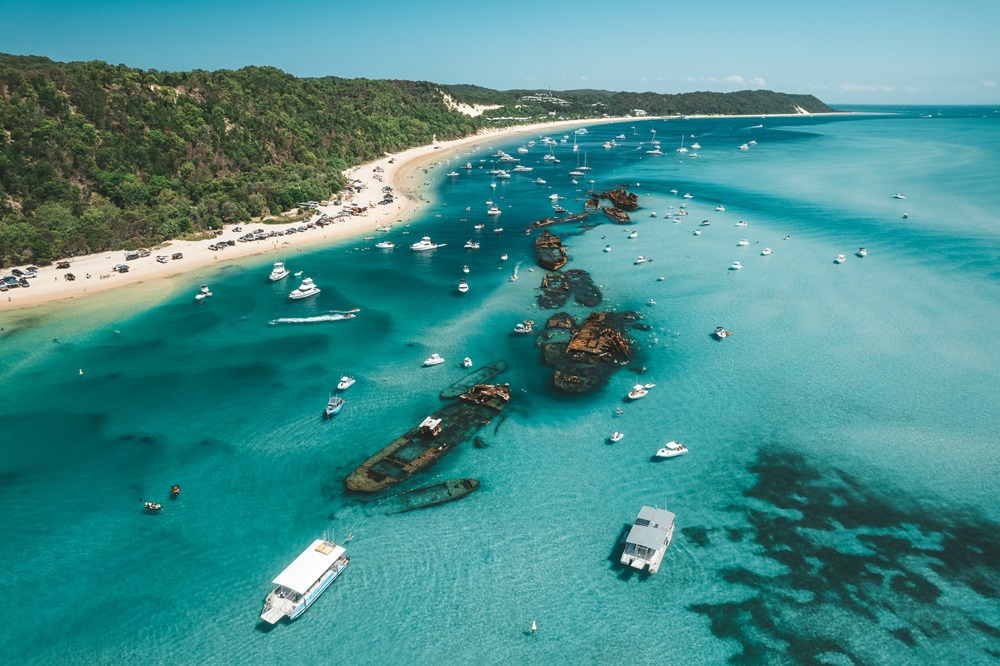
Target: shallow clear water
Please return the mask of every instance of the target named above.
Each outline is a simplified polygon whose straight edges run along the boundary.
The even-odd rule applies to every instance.
[[[552,192],[573,212],[581,210],[587,181],[571,184],[572,140],[555,148],[561,163],[545,166],[539,144],[522,161],[536,169],[490,188],[489,156],[498,146],[513,154],[522,139],[507,139],[428,170],[423,219],[393,228],[394,251],[374,250],[374,240],[230,264],[207,276],[214,298],[194,304],[199,277],[164,301],[124,305],[108,298],[2,324],[0,370],[7,399],[0,406],[0,527],[6,535],[0,553],[18,603],[0,638],[13,662],[257,662],[328,655],[354,662],[396,661],[717,663],[725,661],[925,662],[956,658],[983,664],[1000,655],[996,433],[999,429],[1000,359],[997,354],[1000,178],[997,112],[993,108],[864,117],[645,121],[592,128],[579,142],[598,190],[628,182],[644,207],[633,214],[636,240],[601,215],[587,218],[588,227],[560,227],[574,267],[588,270],[604,289],[606,307],[640,309],[654,330],[633,332],[641,353],[631,366],[657,385],[641,402],[621,402],[638,376],[625,369],[592,396],[556,395],[531,337],[509,334],[516,321],[550,316],[534,304],[540,279],[525,226],[548,214]],[[343,491],[342,479],[362,460],[441,405],[436,392],[465,374],[457,365],[465,355],[479,363],[504,358],[514,397],[505,415],[480,433],[489,447],[462,446],[407,485],[474,475],[483,487],[461,502],[393,517]],[[351,567],[300,620],[264,632],[256,620],[270,580],[324,529],[350,541]],[[613,562],[616,539],[644,503],[677,512],[677,534],[659,574],[623,573]],[[270,262],[279,259],[316,280],[323,293],[303,302],[286,300],[294,278],[268,285]],[[319,417],[341,374],[357,376],[341,415],[326,423]],[[159,516],[142,515],[138,498],[163,499],[174,482],[184,490]],[[355,320],[269,325],[275,319],[313,317],[360,307]],[[669,438],[688,443],[689,455],[657,463],[649,458]],[[425,234],[446,246],[427,254],[404,249]],[[703,145],[696,159],[673,153],[682,136]],[[654,127],[666,154],[650,157],[645,151]],[[499,235],[486,213],[488,199],[502,207]],[[717,324],[735,332],[721,344],[709,336]],[[453,179],[443,175],[469,160],[476,168]],[[668,216],[684,202],[690,214],[675,225]],[[612,151],[600,146],[620,132],[627,135]],[[612,429],[627,434],[615,446],[604,443]],[[432,351],[448,362],[422,369]],[[481,240],[480,251],[462,249],[469,237]],[[464,296],[454,288],[463,276],[471,286]]]

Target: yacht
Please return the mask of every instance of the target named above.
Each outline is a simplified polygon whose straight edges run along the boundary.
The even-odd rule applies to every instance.
[[[643,506],[627,536],[620,560],[620,564],[640,570],[647,568],[650,574],[656,573],[672,540],[675,516],[672,512],[648,506]]]
[[[749,149],[749,145],[746,143],[739,145],[739,150],[746,151],[750,150]]]
[[[337,386],[338,390],[345,390],[351,387],[356,381],[353,377],[349,376],[343,376]]]
[[[207,284],[202,284],[198,293],[196,294],[195,299],[199,301],[212,296],[213,295],[209,288]]]
[[[569,172],[567,174],[573,177],[581,177],[585,175],[585,173],[578,169],[576,169]]]
[[[511,177],[509,173],[504,170],[498,170],[497,175],[496,173],[496,178],[501,180],[510,179]]]
[[[478,242],[474,242],[472,239],[468,240],[464,246],[465,249],[479,249],[480,245]]]
[[[750,241],[746,239],[742,239],[736,244],[739,246],[748,246],[750,245]]]
[[[381,249],[393,249],[396,245],[391,241],[382,241],[375,244],[375,247]]]
[[[700,144],[696,142],[690,145],[691,150],[700,150],[701,148]]]
[[[637,400],[643,397],[648,394],[648,390],[642,385],[634,385],[633,390],[626,395],[629,400]]]
[[[714,209],[719,212],[723,212],[726,210],[724,206],[720,204]]]
[[[435,249],[439,247],[442,247],[446,244],[437,244],[432,242],[430,236],[424,236],[421,240],[411,245],[411,250],[418,251],[423,251]]]
[[[719,326],[714,330],[713,334],[717,339],[722,340],[729,336],[731,333],[730,331],[726,331],[723,327]]]
[[[862,247],[861,247],[856,254],[857,254],[858,257],[863,257],[867,256],[867,252],[866,248]]]
[[[670,441],[657,451],[656,456],[658,458],[667,458],[681,455],[687,452],[688,450],[686,446],[676,441]]]
[[[282,280],[291,273],[285,268],[284,263],[279,261],[274,263],[273,269],[269,277],[270,282],[274,282]]]
[[[687,199],[691,199],[695,198],[689,193],[685,193],[683,196],[683,198]]]
[[[423,364],[425,366],[432,366],[437,365],[443,363],[445,359],[436,353],[433,353],[430,357],[425,360]]]
[[[451,171],[446,174],[446,176],[451,177],[455,177],[459,176],[459,173],[455,171]]]
[[[624,434],[618,431],[616,431],[612,433],[612,435],[608,438],[612,442],[617,442],[621,440],[624,436]]]
[[[547,182],[543,179],[539,177],[534,182],[537,184],[541,185],[545,185],[546,183]]]
[[[289,294],[289,298],[293,300],[303,299],[316,294],[320,293],[321,290],[315,285],[312,279],[307,277],[308,278],[304,278],[300,286]]]
[[[896,193],[893,198],[898,199],[906,199],[906,196],[900,193]]]
[[[762,256],[767,256],[771,254],[772,254],[772,252],[771,248],[765,247],[761,253]]]
[[[637,257],[637,258],[634,262],[634,264],[638,265],[644,263],[648,260],[642,255],[641,255]]]
[[[458,291],[462,293],[466,293],[469,289],[466,279],[461,279],[457,287]]]
[[[734,261],[730,267],[730,270],[738,270],[742,269],[742,264],[738,261]]]
[[[512,171],[515,172],[529,172],[533,171],[533,167],[530,167],[522,165],[519,165],[514,167]]]
[[[331,396],[325,409],[325,416],[330,417],[339,414],[346,401],[338,396]]]
[[[845,263],[846,259],[845,255],[841,254],[840,254],[835,258],[834,263],[840,264]]]
[[[493,205],[488,209],[487,214],[490,215],[500,215],[502,211],[495,205]]]
[[[747,222],[741,220],[737,222],[735,226],[740,227],[745,227],[747,226]]]
[[[317,539],[302,552],[272,583],[274,587],[266,598],[260,618],[273,625],[286,616],[293,620],[301,616],[307,609],[340,574],[351,560],[343,547],[324,539]]]

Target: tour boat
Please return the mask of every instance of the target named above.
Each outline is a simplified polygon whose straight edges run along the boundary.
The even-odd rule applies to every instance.
[[[617,442],[621,440],[624,436],[624,434],[618,431],[616,431],[612,433],[612,435],[608,438],[612,442]]]
[[[672,512],[648,506],[643,506],[627,536],[620,560],[621,564],[639,570],[647,568],[650,574],[656,573],[672,540],[675,516]]]
[[[867,256],[867,252],[866,248],[862,247],[861,247],[856,254],[857,254],[858,257],[863,257]]]
[[[325,416],[330,417],[339,414],[345,404],[345,400],[337,396],[331,396],[325,409]]]
[[[203,300],[213,295],[209,288],[207,284],[201,284],[199,292],[195,295],[195,300]]]
[[[772,254],[772,252],[771,248],[764,248],[762,252],[762,256],[766,256]]]
[[[284,263],[279,261],[274,263],[273,269],[269,277],[270,282],[275,282],[283,279],[291,273],[285,268]]]
[[[457,287],[458,291],[462,293],[466,293],[469,289],[466,279],[461,279]]]
[[[730,270],[738,270],[742,269],[742,264],[738,261],[734,261],[730,267]]]
[[[633,390],[627,394],[627,398],[631,400],[637,400],[643,397],[648,394],[648,390],[642,385],[634,385]]]
[[[321,290],[315,285],[312,279],[307,277],[302,282],[300,286],[289,294],[289,298],[293,300],[303,299],[316,294],[320,293]]]
[[[661,458],[666,458],[678,456],[688,451],[687,447],[680,443],[675,441],[670,441],[657,451],[656,457]]]
[[[349,563],[350,559],[343,547],[324,539],[317,539],[302,552],[292,563],[273,580],[274,587],[266,598],[260,618],[272,626],[285,616],[293,620],[301,616],[343,571]]]
[[[845,263],[846,259],[845,255],[841,254],[840,254],[835,258],[834,263],[840,264]]]
[[[389,241],[383,241],[376,243],[375,247],[381,249],[392,249],[396,246],[393,242]]]
[[[423,364],[425,366],[430,366],[437,365],[442,363],[446,360],[435,352],[430,357],[425,360]]]
[[[750,245],[750,241],[746,239],[742,239],[738,242],[737,246],[746,246]]]
[[[423,251],[435,249],[439,247],[442,247],[446,244],[437,244],[431,241],[430,236],[424,236],[421,240],[415,243],[411,244],[411,250],[418,251]]]
[[[349,376],[343,376],[340,380],[337,386],[338,390],[345,390],[351,387],[356,381],[353,377]]]
[[[713,335],[720,340],[722,340],[729,336],[732,332],[726,330],[720,326],[715,329]]]

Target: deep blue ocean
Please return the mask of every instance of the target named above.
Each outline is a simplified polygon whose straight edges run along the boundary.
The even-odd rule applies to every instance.
[[[0,629],[0,647],[7,663],[686,663],[996,663],[1000,656],[1000,353],[1000,109],[993,107],[864,107],[853,116],[644,120],[590,127],[585,135],[551,131],[559,164],[546,163],[540,134],[487,140],[419,173],[420,213],[372,239],[230,263],[204,275],[180,276],[167,297],[124,290],[0,319],[0,559],[11,613]],[[588,270],[604,292],[603,308],[637,310],[652,330],[633,332],[638,356],[600,391],[579,397],[556,393],[533,337],[512,335],[514,323],[551,316],[536,303],[541,278],[526,225],[551,213],[551,193],[571,212],[582,212],[586,190],[621,185],[638,194],[641,206],[626,228],[594,213],[582,224],[559,226],[573,268]],[[458,365],[468,355],[477,365],[503,358],[514,397],[504,414],[480,432],[485,449],[467,442],[402,488],[464,476],[481,479],[481,490],[458,502],[402,515],[384,515],[377,502],[346,494],[342,480],[358,464],[439,407],[438,391],[466,374]],[[301,619],[266,631],[257,620],[271,579],[324,530],[347,544],[353,563]],[[623,572],[614,559],[618,537],[645,503],[677,513],[677,532],[658,575]],[[323,293],[303,302],[286,299],[297,278],[269,285],[271,262],[282,259],[316,281]],[[491,186],[492,154],[502,148],[535,169]],[[326,422],[319,417],[343,374],[357,377],[341,414]],[[688,455],[655,463],[650,457],[668,439],[687,443]],[[313,317],[359,307],[351,320],[270,324],[276,319]],[[643,400],[626,404],[622,398],[637,381],[657,384]],[[423,254],[406,248],[425,234],[446,246]],[[144,515],[139,497],[164,502],[160,515]],[[593,168],[574,185],[567,174],[579,161]],[[205,303],[192,301],[201,281],[215,292]],[[734,334],[721,343],[709,335],[720,324]],[[448,359],[441,366],[420,367],[434,351]],[[392,252],[373,248],[382,235],[398,243]],[[654,129],[664,155],[648,155]],[[488,200],[502,208],[498,221],[487,217]],[[582,317],[590,310],[571,302],[564,310]]]

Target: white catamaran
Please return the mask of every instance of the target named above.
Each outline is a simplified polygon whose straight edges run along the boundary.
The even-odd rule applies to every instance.
[[[324,539],[317,539],[302,552],[273,582],[274,587],[266,598],[260,618],[273,625],[286,616],[293,620],[300,616],[340,574],[348,565],[350,558],[343,547]]]

